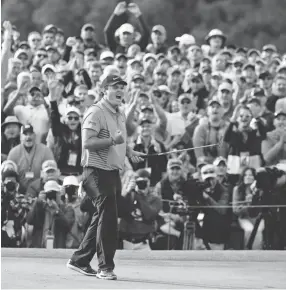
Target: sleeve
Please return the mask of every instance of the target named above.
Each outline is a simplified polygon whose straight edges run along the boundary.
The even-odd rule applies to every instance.
[[[86,116],[84,116],[84,119],[82,125],[82,130],[87,129],[95,131],[98,135],[99,134],[101,127],[101,121],[99,116],[98,115],[99,112],[94,111],[92,112],[88,112]]]
[[[138,19],[142,28],[142,35],[140,40],[138,44],[140,47],[142,52],[145,51],[146,48],[148,44],[150,34],[148,26],[146,24],[144,19],[142,15],[138,18]]]
[[[51,127],[53,135],[54,136],[61,136],[61,135],[63,131],[63,125],[60,120],[60,116],[57,103],[58,102],[54,101],[52,102],[51,103]]]
[[[193,136],[193,143],[194,147],[198,147],[206,145],[205,144],[205,131],[201,125],[200,125],[196,127]],[[202,148],[198,148],[194,150],[196,158],[200,158],[198,157],[204,156],[204,150]]]

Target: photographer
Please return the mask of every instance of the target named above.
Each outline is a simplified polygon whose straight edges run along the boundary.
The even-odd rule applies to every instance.
[[[18,176],[16,172],[11,170],[7,170],[2,173],[2,179],[1,202],[1,241],[2,239],[1,247],[19,247],[23,245],[24,227],[26,220],[27,213],[29,209],[29,205],[27,201],[21,193],[20,195],[18,191],[19,187]]]
[[[282,250],[286,248],[286,207],[285,209],[286,201],[286,164],[279,164],[274,167],[259,168],[256,173],[256,183],[252,187],[254,193],[253,202],[254,205],[267,205],[271,207],[265,207],[261,209],[256,222],[256,226],[259,226],[261,220],[263,219],[265,224],[264,236],[263,237],[264,242],[263,247],[265,249],[278,250]],[[255,228],[252,235],[255,238],[257,230]],[[285,206],[280,208],[274,205],[278,205]]]
[[[202,167],[201,172],[202,182],[198,188],[200,192],[201,196],[200,201],[201,205],[206,206],[212,206],[212,208],[203,209],[204,215],[202,228],[201,233],[197,232],[196,235],[201,238],[208,242],[212,250],[223,250],[229,234],[229,230],[230,222],[227,215],[228,211],[227,208],[219,207],[228,205],[229,201],[229,196],[228,189],[218,182],[216,170],[215,166],[210,164]]]
[[[75,249],[78,248],[84,236],[84,232],[87,222],[88,218],[88,214],[81,211],[80,206],[80,201],[78,198],[78,192],[79,186],[78,179],[74,176],[66,176],[63,181],[63,185],[65,197],[65,201],[66,205],[65,214],[69,213],[70,218],[69,219],[69,223],[71,226],[71,228],[67,235],[66,242],[66,248],[71,248]]]
[[[32,248],[43,248],[47,247],[47,240],[49,239],[53,240],[53,248],[66,248],[66,237],[71,227],[71,220],[65,212],[65,208],[64,204],[60,201],[60,192],[61,188],[56,181],[51,180],[47,182],[44,186],[44,192],[41,192],[38,197],[35,201],[30,212],[29,213],[27,219],[28,224],[33,226],[32,239]]]
[[[150,175],[146,169],[139,169],[135,174],[135,182],[136,186],[127,192],[122,194],[125,204],[130,210],[130,216],[122,218],[119,224],[120,235],[123,240],[123,249],[150,249],[148,241],[151,235],[155,230],[155,219],[162,207],[162,202],[160,197],[154,195],[150,188]]]

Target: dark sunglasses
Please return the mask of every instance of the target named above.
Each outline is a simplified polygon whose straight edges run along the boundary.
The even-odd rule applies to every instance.
[[[191,81],[192,83],[196,83],[196,84],[200,83],[200,80],[196,79],[192,79]]]
[[[176,166],[174,167],[169,168],[172,170],[181,170],[181,168]]]
[[[68,119],[70,121],[74,120],[77,121],[79,120],[79,117],[68,116],[67,120]]]
[[[192,102],[189,100],[182,100],[181,103],[182,105],[186,104],[190,104]]]
[[[45,54],[37,54],[37,57],[42,58],[46,58],[48,56]]]
[[[73,100],[75,101],[70,101],[68,104],[72,106],[75,105],[75,106],[79,105],[84,101],[77,101]]]
[[[234,63],[234,67],[239,68],[241,68],[243,65],[240,63]]]
[[[158,98],[161,98],[162,95],[161,92],[154,92],[154,96]]]

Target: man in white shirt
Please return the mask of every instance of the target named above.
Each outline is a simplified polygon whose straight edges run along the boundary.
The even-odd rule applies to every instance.
[[[47,107],[44,105],[45,103],[42,92],[41,92],[40,88],[36,87],[32,87],[29,91],[28,99],[28,103],[26,106],[18,105],[14,107],[14,114],[23,125],[29,124],[33,126],[36,137],[36,142],[39,143],[43,140],[42,139],[47,133],[50,127],[48,111]]]

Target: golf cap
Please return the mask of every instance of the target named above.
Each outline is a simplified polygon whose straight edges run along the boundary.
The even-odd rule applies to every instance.
[[[95,26],[89,23],[85,24],[82,28],[82,30],[89,30],[87,29],[95,31]]]
[[[27,125],[23,125],[21,128],[21,134],[27,135],[25,134],[29,133],[34,133],[34,130],[32,125],[28,124]]]
[[[145,77],[141,74],[134,74],[132,77],[132,81],[141,80],[144,82],[145,81]]]
[[[42,165],[42,171],[45,172],[49,171],[50,170],[56,170],[58,169],[57,164],[54,160],[46,160]]]
[[[103,51],[100,56],[100,61],[108,58],[114,59],[114,53],[110,51]]]
[[[158,88],[159,91],[161,92],[165,92],[169,94],[173,94],[172,93],[170,89],[167,85],[160,85]]]
[[[50,180],[46,182],[44,186],[44,192],[48,192],[53,191],[59,192],[61,190],[61,186],[55,181],[54,180]]]
[[[208,102],[208,106],[213,106],[211,105],[216,104],[220,106],[221,106],[220,102],[216,99],[213,99]]]
[[[214,160],[213,165],[215,166],[219,166],[222,161],[225,165],[227,165],[227,161],[224,157],[220,156],[221,157],[218,157]]]
[[[152,32],[158,32],[162,34],[162,35],[166,35],[166,30],[164,26],[162,25],[155,25],[152,30]]]
[[[81,113],[79,109],[73,106],[69,107],[68,107],[65,112],[65,114],[66,116],[71,113],[76,113],[80,118],[81,114]]]
[[[171,169],[176,167],[181,169],[183,165],[182,161],[181,160],[177,158],[172,158],[174,159],[169,159],[167,166],[168,169]]]
[[[154,59],[152,60],[157,61],[156,55],[151,53],[148,53],[144,55],[143,59],[143,63],[144,63],[150,59]]]
[[[180,43],[180,45],[192,45],[196,43],[196,41],[194,37],[195,36],[193,36],[189,34],[183,34],[182,36],[178,37],[175,38],[176,41]]]
[[[264,45],[262,49],[262,51],[270,51],[268,50],[275,52],[277,52],[277,49],[275,45],[271,44],[266,44],[268,45]]]
[[[230,83],[226,82],[224,82],[220,84],[218,90],[220,91],[225,90],[229,90],[227,91],[231,92],[233,91],[233,87]]]
[[[124,24],[120,26],[119,31],[118,29],[119,34],[128,33],[132,34],[134,33],[134,29],[133,25],[132,25],[128,23],[124,23]]]
[[[191,95],[189,94],[183,94],[179,96],[178,101],[180,104],[183,100],[187,100],[192,101]]]
[[[120,76],[114,75],[108,75],[102,82],[102,87],[112,86],[118,84],[123,84],[125,87],[127,84]]]
[[[276,118],[280,116],[280,115],[284,115],[286,118],[286,112],[283,111],[283,110],[279,110],[275,112],[274,117]]]
[[[211,164],[206,164],[208,165],[204,165],[201,169],[201,175],[202,181],[205,181],[210,178],[215,178],[217,177],[216,170],[215,166]]]
[[[79,184],[78,180],[76,176],[66,176],[63,181],[63,185],[64,187],[67,186],[71,186],[71,185],[75,186],[79,186]]]

